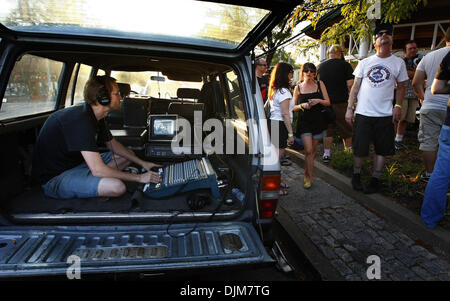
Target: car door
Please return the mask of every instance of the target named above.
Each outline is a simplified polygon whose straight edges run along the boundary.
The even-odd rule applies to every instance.
[[[89,217],[85,217],[87,222],[82,225],[15,225],[0,217],[0,277],[11,277],[53,275],[69,275],[77,262],[80,273],[141,272],[171,271],[177,269],[185,269],[233,266],[273,262],[265,250],[260,237],[250,221],[170,223],[155,225],[144,225],[139,223],[123,225],[89,224]],[[61,26],[52,27],[52,22],[35,25],[31,22],[15,23],[2,15],[0,29],[0,99],[3,97],[13,64],[10,60],[15,54],[28,47],[32,48],[36,43],[45,43],[46,47],[66,47],[70,45],[74,47],[108,47],[123,44],[125,40],[131,39],[130,47],[148,47],[159,48],[179,46],[179,51],[187,54],[200,53],[205,56],[221,58],[248,66],[244,58],[255,46],[299,2],[294,0],[248,1],[229,0],[220,2],[237,8],[242,5],[263,10],[253,28],[250,28],[233,41],[204,40],[199,44],[198,39],[165,35],[133,33],[133,35],[119,33],[114,30],[99,28],[91,30],[85,27]],[[25,2],[17,0],[18,11]],[[14,125],[4,122],[1,127],[9,127]]]

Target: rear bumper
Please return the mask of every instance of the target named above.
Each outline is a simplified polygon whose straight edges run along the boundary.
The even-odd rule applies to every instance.
[[[78,226],[56,227],[5,227],[0,230],[0,277],[56,276],[78,271],[81,275],[86,274],[121,273],[166,273],[178,270],[193,270],[252,265],[272,262],[255,230],[250,224],[240,222],[226,223],[192,224],[172,225],[169,230],[166,226],[95,226],[83,227]]]

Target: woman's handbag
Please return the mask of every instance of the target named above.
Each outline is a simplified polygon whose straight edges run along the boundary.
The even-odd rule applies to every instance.
[[[336,114],[332,107],[331,108],[331,104],[330,106],[323,106],[323,108],[321,112],[324,114],[325,120],[328,124],[335,123],[336,119]]]

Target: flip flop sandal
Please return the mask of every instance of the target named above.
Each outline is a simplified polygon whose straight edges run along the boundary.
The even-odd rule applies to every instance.
[[[289,166],[293,164],[287,160],[283,160],[285,161],[281,161],[280,164],[283,166]]]
[[[287,189],[290,187],[288,185],[284,183],[280,183],[280,188]]]
[[[279,192],[279,196],[287,196],[288,194],[288,192],[284,190],[280,190]]]

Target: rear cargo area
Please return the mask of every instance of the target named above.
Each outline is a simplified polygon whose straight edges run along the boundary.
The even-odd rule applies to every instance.
[[[93,216],[97,213],[117,215],[147,213],[153,214],[157,213],[169,215],[196,212],[212,213],[216,212],[236,212],[244,208],[244,200],[240,201],[232,194],[232,188],[245,187],[247,176],[233,171],[228,167],[224,167],[224,160],[220,161],[212,156],[210,162],[218,173],[218,179],[224,183],[219,190],[220,198],[215,198],[210,189],[200,189],[178,193],[169,196],[158,198],[149,197],[143,192],[144,184],[126,182],[127,192],[120,197],[75,199],[56,199],[45,196],[42,189],[39,185],[27,186],[27,183],[18,183],[12,186],[24,187],[22,192],[16,191],[15,195],[2,201],[0,205],[3,213],[15,217],[30,218],[34,215],[45,214],[63,215],[72,214],[84,214],[88,213]],[[22,181],[26,176],[16,177],[16,181]],[[196,206],[192,206],[189,202],[197,202]],[[230,172],[219,172],[225,169]]]

